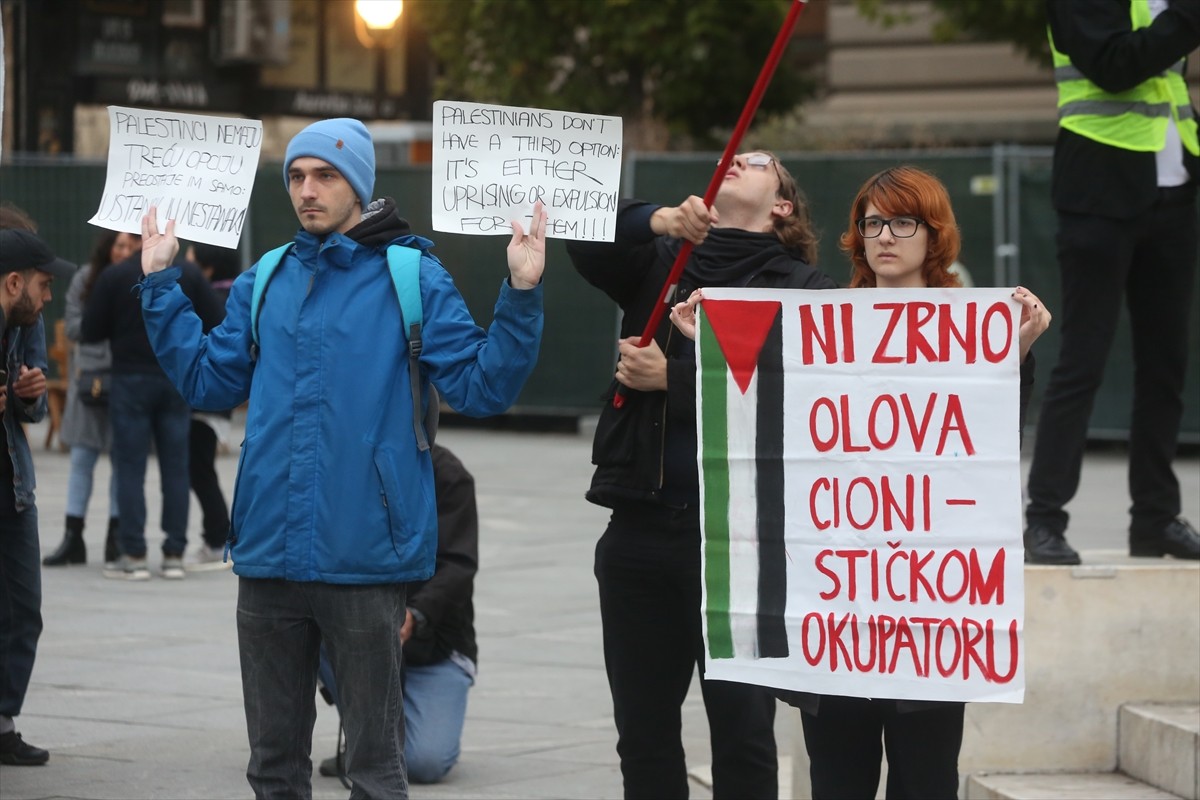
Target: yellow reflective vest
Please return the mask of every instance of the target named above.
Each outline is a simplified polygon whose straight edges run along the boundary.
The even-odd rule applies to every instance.
[[[1200,156],[1195,113],[1190,103],[1183,74],[1184,60],[1178,61],[1167,70],[1144,81],[1133,88],[1117,93],[1107,92],[1087,79],[1055,45],[1052,32],[1049,36],[1058,91],[1059,126],[1080,135],[1111,146],[1133,151],[1157,152],[1163,149],[1170,119],[1174,118],[1184,147],[1193,155]],[[1148,0],[1130,0],[1132,30],[1148,27],[1152,21]]]

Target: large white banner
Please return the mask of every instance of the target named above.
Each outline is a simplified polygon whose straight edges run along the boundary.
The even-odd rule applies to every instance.
[[[510,220],[517,219],[527,228],[535,202],[541,200],[548,214],[547,237],[613,242],[621,172],[622,120],[617,117],[451,101],[434,102],[432,201],[432,227],[439,231],[474,235],[511,234]]]
[[[698,340],[698,420],[704,547],[704,609],[707,677],[824,694],[935,700],[1021,702],[1023,698],[1023,564],[1019,454],[1018,306],[1008,289],[902,290],[705,290]]]
[[[176,234],[183,239],[236,248],[243,229],[262,144],[262,125],[261,121],[109,106],[110,140],[106,184],[97,212],[89,222],[103,228],[140,234],[142,219],[151,206],[156,206],[160,231],[171,218],[176,221]]]

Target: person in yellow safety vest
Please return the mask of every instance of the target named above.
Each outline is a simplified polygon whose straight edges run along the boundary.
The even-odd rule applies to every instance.
[[[1197,185],[1200,179],[1195,85],[1189,95],[1185,56],[1200,46],[1200,3],[1195,0],[1047,0],[1049,31],[1059,97],[1059,133],[1055,148],[1051,195],[1058,214],[1057,250],[1062,283],[1060,352],[1043,399],[1029,479],[1024,540],[1027,563],[1078,564],[1081,556],[1066,542],[1067,506],[1078,488],[1092,405],[1115,337],[1122,298],[1129,308],[1134,365],[1134,395],[1129,433],[1130,555],[1200,559],[1200,535],[1181,515],[1180,487],[1172,468],[1183,414],[1183,395],[1188,356],[1188,327],[1198,255]]]

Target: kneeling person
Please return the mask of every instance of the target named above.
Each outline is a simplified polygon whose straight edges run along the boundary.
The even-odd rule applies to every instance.
[[[405,623],[399,632],[403,646],[402,675],[406,758],[410,781],[417,783],[435,783],[443,779],[458,760],[469,689],[474,683],[477,655],[473,616],[473,583],[478,561],[478,524],[474,480],[458,458],[443,445],[431,445],[437,507],[438,535],[435,574],[427,581],[410,584]],[[337,705],[337,687],[323,647],[319,674],[326,700]],[[319,773],[328,777],[345,775],[342,752],[321,762]]]

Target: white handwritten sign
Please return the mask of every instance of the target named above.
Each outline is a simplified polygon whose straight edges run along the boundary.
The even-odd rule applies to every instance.
[[[535,203],[540,199],[548,213],[547,236],[554,238],[613,241],[621,168],[622,120],[618,117],[438,100],[434,105],[432,225],[438,231],[478,235],[512,233],[508,220],[528,221]]]
[[[106,184],[98,210],[89,222],[100,227],[140,234],[142,218],[152,205],[156,206],[160,230],[174,218],[178,237],[231,248],[236,247],[243,228],[262,143],[262,125],[259,121],[110,106],[110,142]]]

